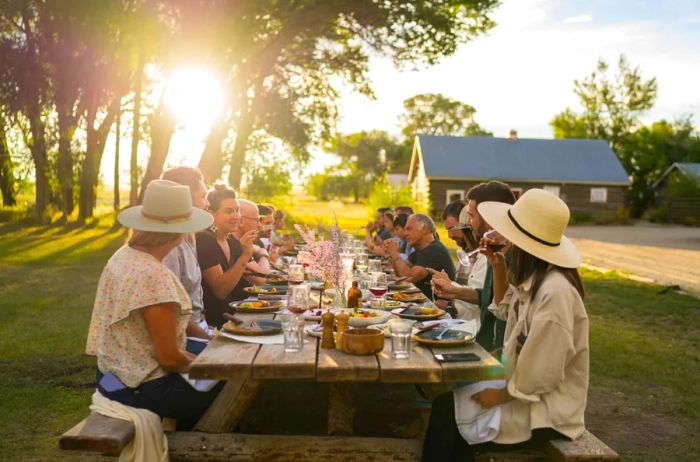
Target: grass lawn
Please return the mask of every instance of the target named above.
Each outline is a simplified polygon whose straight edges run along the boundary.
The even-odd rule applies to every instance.
[[[106,260],[125,241],[125,233],[99,222],[91,228],[25,227],[0,222],[0,417],[0,460],[73,460],[75,455],[63,453],[56,448],[58,436],[85,416],[94,384],[94,361],[82,355],[97,279]],[[700,395],[696,392],[700,381],[700,301],[673,293],[658,294],[659,287],[628,280],[613,273],[600,273],[583,270],[587,294],[586,304],[591,318],[591,378],[587,422],[590,429],[629,460],[700,460],[700,451],[694,429],[700,428]],[[356,232],[369,218],[362,205],[322,204],[301,198],[287,208],[295,222],[330,222],[335,211],[341,226]]]

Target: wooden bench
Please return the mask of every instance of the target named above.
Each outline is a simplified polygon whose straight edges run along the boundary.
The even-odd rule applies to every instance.
[[[415,439],[382,439],[351,437],[287,436],[228,434],[211,434],[199,432],[170,432],[168,436],[172,460],[196,460],[200,457],[207,460],[223,460],[241,458],[285,460],[299,459],[308,460],[325,460],[338,456],[337,447],[338,440],[343,439],[351,450],[344,458],[350,460],[384,459],[389,460],[419,460],[422,443]],[[530,449],[513,452],[480,454],[476,459],[480,462],[528,462],[543,461],[566,462],[613,462],[619,460],[619,456],[610,448],[588,431],[575,441],[550,441],[540,449]],[[60,449],[98,452],[108,456],[118,456],[122,449],[134,438],[134,425],[127,421],[93,414],[62,435],[59,441]]]

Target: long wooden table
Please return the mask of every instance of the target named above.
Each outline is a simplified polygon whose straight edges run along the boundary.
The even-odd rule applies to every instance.
[[[344,460],[418,460],[422,441],[413,439],[356,437],[352,436],[353,407],[350,390],[351,386],[364,383],[387,383],[438,384],[445,384],[445,389],[453,382],[503,378],[503,367],[497,360],[476,343],[450,348],[430,348],[411,341],[411,359],[398,360],[391,358],[391,340],[387,338],[382,352],[369,356],[350,355],[336,349],[320,348],[320,340],[306,336],[303,351],[298,353],[284,353],[284,345],[264,345],[240,342],[220,337],[215,338],[191,365],[189,373],[192,378],[227,380],[226,385],[217,399],[192,432],[169,434],[171,457],[175,460],[329,460],[335,460],[341,455]],[[325,382],[329,384],[328,431],[329,437],[305,436],[244,435],[231,433],[265,381],[301,381]],[[471,352],[482,358],[477,362],[440,363],[432,355],[439,352]],[[272,319],[274,314],[240,315],[244,319]]]

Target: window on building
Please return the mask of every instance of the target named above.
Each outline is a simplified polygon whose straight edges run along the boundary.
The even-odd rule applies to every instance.
[[[557,196],[558,198],[560,195],[560,187],[558,186],[550,185],[546,185],[542,187],[544,190],[549,192]]]
[[[446,192],[446,204],[448,204],[454,201],[461,200],[465,199],[464,198],[465,192],[464,190],[458,190],[448,189]]]
[[[594,202],[603,203],[607,202],[607,188],[591,188],[590,193],[590,202]]]

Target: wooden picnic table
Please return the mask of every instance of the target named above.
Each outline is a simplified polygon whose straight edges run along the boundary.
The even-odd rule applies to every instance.
[[[391,358],[391,341],[387,337],[383,350],[376,355],[358,356],[347,354],[337,349],[321,349],[319,339],[306,336],[303,351],[298,353],[284,353],[284,345],[244,343],[217,336],[192,363],[189,370],[190,377],[196,379],[218,379],[228,381],[217,399],[192,432],[169,436],[171,456],[189,454],[188,460],[198,454],[204,459],[212,460],[243,451],[254,459],[271,459],[290,460],[296,457],[303,460],[320,460],[329,455],[335,460],[341,453],[352,460],[416,460],[420,453],[421,441],[414,439],[352,437],[352,426],[354,410],[350,388],[365,383],[405,383],[423,385],[428,387],[444,383],[444,389],[453,382],[503,378],[503,367],[497,360],[476,343],[456,347],[440,348],[427,347],[412,341],[410,359],[399,360]],[[328,423],[328,437],[308,436],[287,436],[231,434],[265,381],[315,381],[329,384]],[[437,353],[470,352],[479,356],[481,361],[440,363],[433,356]],[[274,314],[239,314],[243,319],[274,319]],[[354,448],[352,454],[343,452],[349,447]]]

